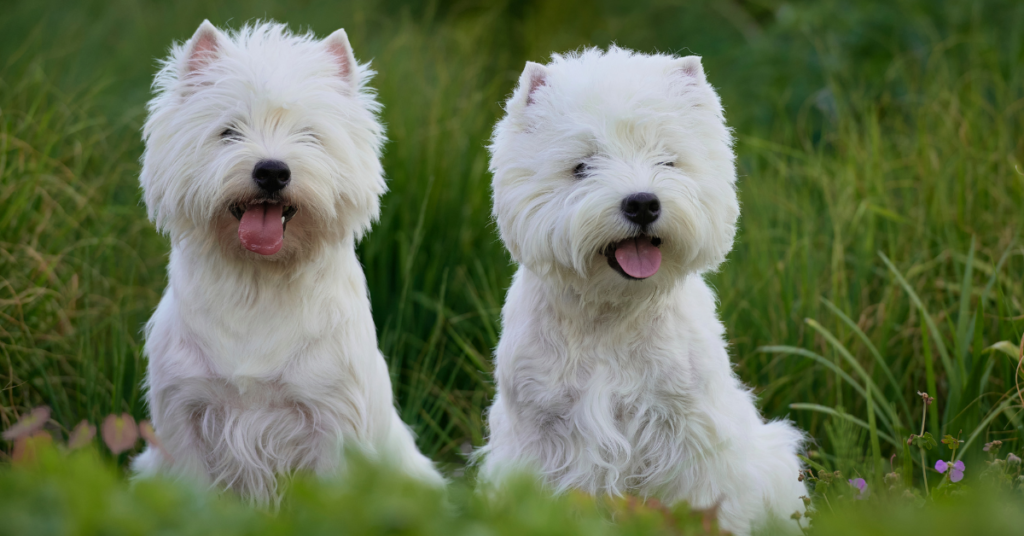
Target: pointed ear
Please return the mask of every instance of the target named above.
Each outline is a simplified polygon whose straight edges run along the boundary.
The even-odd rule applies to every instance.
[[[548,72],[546,67],[540,64],[532,62],[527,62],[519,82],[517,93],[521,92],[524,93],[523,97],[527,106],[535,103],[534,94],[540,87],[548,85]]]
[[[329,53],[334,59],[337,64],[339,76],[350,86],[355,87],[358,83],[358,65],[353,54],[347,35],[344,29],[338,29],[325,39],[323,43]]]
[[[700,56],[690,55],[677,60],[673,71],[687,78],[696,80],[700,82],[706,82],[706,77],[702,65]]]
[[[548,85],[548,70],[545,66],[532,62],[527,62],[523,72],[520,77],[518,85],[512,96],[506,103],[506,112],[511,116],[517,115],[523,111],[529,106],[534,104],[537,96],[536,92],[542,87]]]
[[[183,74],[189,74],[201,70],[211,63],[218,55],[225,38],[208,20],[204,20],[186,46],[187,54],[186,72]]]

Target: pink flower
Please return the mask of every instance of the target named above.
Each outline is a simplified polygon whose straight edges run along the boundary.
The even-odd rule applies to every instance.
[[[848,479],[848,483],[852,486],[858,489],[860,492],[857,497],[859,499],[863,498],[866,494],[867,489],[867,485],[866,481],[862,478]]]
[[[964,462],[960,461],[950,464],[942,460],[938,460],[935,465],[935,470],[940,473],[945,473],[948,468],[950,480],[955,483],[962,480],[965,467]]]

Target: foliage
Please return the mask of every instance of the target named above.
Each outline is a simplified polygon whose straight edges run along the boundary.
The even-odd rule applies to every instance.
[[[669,509],[655,500],[643,501],[637,498],[598,499],[579,493],[554,495],[525,474],[500,491],[478,492],[469,480],[457,479],[444,491],[411,480],[353,452],[343,478],[323,479],[301,474],[288,479],[286,500],[270,511],[251,508],[229,494],[217,495],[186,482],[154,479],[127,482],[111,458],[104,456],[91,441],[78,446],[62,445],[46,432],[34,432],[32,454],[0,469],[0,534],[259,534],[297,534],[518,535],[719,535],[711,512],[690,511],[684,504]],[[820,468],[806,471],[816,490],[818,511],[812,513],[814,524],[806,534],[900,534],[925,532],[939,536],[947,534],[1020,534],[1022,525],[1021,461],[1011,454],[1000,460],[995,453],[977,488],[949,484],[927,500],[902,485],[898,474],[887,475],[887,487],[875,488]]]
[[[462,480],[443,491],[412,480],[354,453],[349,457],[344,478],[320,479],[305,474],[289,478],[287,499],[270,512],[249,507],[230,495],[217,495],[189,483],[154,479],[127,483],[114,465],[88,444],[74,449],[38,439],[51,435],[39,433],[18,439],[33,441],[31,454],[0,470],[0,534],[266,534],[309,534],[508,535],[531,534],[565,535],[718,534],[711,512],[691,512],[683,504],[670,509],[654,501],[645,503],[636,499],[600,500],[581,494],[554,496],[529,477],[519,478],[498,493],[478,494]]]

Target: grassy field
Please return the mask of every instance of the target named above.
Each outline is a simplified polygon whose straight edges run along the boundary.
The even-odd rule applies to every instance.
[[[0,22],[0,428],[7,428],[26,408],[46,403],[61,428],[118,411],[145,418],[139,387],[144,365],[139,331],[163,292],[168,244],[146,220],[137,183],[140,133],[150,78],[172,40],[188,38],[203,18],[229,27],[263,16],[323,35],[345,26],[359,60],[372,59],[390,140],[384,160],[389,182],[381,221],[360,246],[382,349],[390,360],[397,400],[425,452],[454,469],[463,462],[462,451],[484,438],[481,413],[493,391],[488,361],[498,337],[500,308],[513,268],[491,222],[485,141],[526,60],[543,61],[550,52],[613,43],[639,50],[701,54],[711,82],[719,88],[738,141],[743,211],[737,244],[726,265],[707,278],[717,288],[738,374],[755,389],[766,416],[792,418],[817,441],[809,453],[815,462],[881,483],[893,453],[913,487],[943,476],[921,470],[949,452],[943,447],[911,456],[903,441],[911,433],[960,434],[968,467],[981,467],[983,444],[998,438],[1019,455],[1024,437],[1016,371],[1024,317],[1024,6],[1012,1],[779,2],[772,0],[593,2],[240,2],[88,0],[73,3],[21,2],[6,6]],[[925,413],[919,390],[938,398]]]

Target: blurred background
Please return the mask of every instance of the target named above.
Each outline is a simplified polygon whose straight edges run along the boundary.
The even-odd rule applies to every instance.
[[[1024,3],[1017,1],[566,0],[562,1],[223,1],[82,0],[73,2],[1,0],[0,16],[0,428],[7,428],[26,408],[46,403],[62,427],[123,411],[146,418],[140,383],[145,366],[140,331],[164,289],[168,244],[147,221],[138,186],[140,133],[153,75],[173,40],[187,40],[205,17],[223,29],[261,17],[324,36],[343,26],[360,61],[371,61],[390,141],[383,156],[389,185],[380,222],[360,245],[382,351],[389,359],[398,406],[427,454],[455,469],[485,436],[482,413],[494,391],[489,362],[499,335],[499,311],[514,268],[492,225],[486,148],[490,132],[526,61],[546,62],[551,52],[614,44],[642,51],[700,55],[711,83],[718,88],[737,139],[743,212],[736,247],[719,272],[706,276],[718,293],[737,372],[753,389],[766,416],[792,418],[815,439],[812,456],[832,467],[881,467],[911,430],[972,437],[966,452],[980,454],[982,442],[1000,438],[1019,450],[1024,437],[1015,382],[1024,316],[1024,247]],[[924,419],[918,390],[938,397]]]

